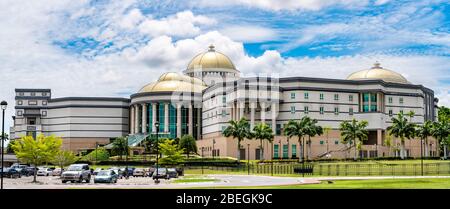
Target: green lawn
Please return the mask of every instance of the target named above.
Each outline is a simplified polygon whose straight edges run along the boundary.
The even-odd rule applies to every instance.
[[[373,180],[337,180],[332,183],[328,183],[327,181],[323,181],[319,184],[292,185],[274,186],[268,186],[246,187],[213,187],[217,189],[219,188],[236,189],[450,189],[450,178],[439,179],[433,178],[427,179],[395,179]]]

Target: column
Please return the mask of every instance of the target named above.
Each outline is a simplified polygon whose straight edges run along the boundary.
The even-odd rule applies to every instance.
[[[234,117],[234,110],[235,112],[234,108],[234,104],[235,103],[231,104],[230,113],[230,120],[235,120]]]
[[[157,120],[157,103],[152,103],[152,131],[155,132],[156,132],[156,128],[155,124]]]
[[[255,125],[255,110],[256,106],[255,102],[251,102],[250,105],[250,127],[252,131]]]
[[[164,103],[164,132],[167,133],[169,132],[169,103]]]
[[[260,104],[261,108],[260,117],[261,115],[260,119],[261,117],[261,123],[265,123],[265,110],[266,106],[264,102],[261,102]]]
[[[197,108],[197,140],[202,138],[201,135],[201,127],[202,129],[201,124],[201,108]]]
[[[134,112],[135,110],[133,105],[131,105],[130,108],[130,134],[134,134]]]
[[[188,134],[192,136],[193,136],[193,109],[192,104],[189,104],[188,109]]]
[[[147,133],[147,104],[145,103],[143,104],[142,105],[142,117],[141,115],[142,119],[142,133],[145,134]]]
[[[177,137],[180,138],[181,138],[182,129],[181,124],[182,124],[181,117],[181,104],[177,104]]]
[[[137,134],[139,133],[139,108],[138,104],[135,104],[134,107],[135,109],[134,116],[135,114],[134,119],[134,133]]]
[[[272,121],[272,130],[275,135],[276,132],[276,121],[277,111],[277,107],[276,103],[272,103],[271,105]]]
[[[239,119],[243,117],[245,117],[244,112],[245,107],[245,103],[243,102],[239,102]]]

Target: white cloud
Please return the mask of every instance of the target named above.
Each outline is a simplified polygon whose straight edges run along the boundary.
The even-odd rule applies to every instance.
[[[250,7],[254,7],[266,10],[272,10],[276,11],[285,10],[311,10],[316,11],[326,7],[335,6],[340,6],[348,8],[360,7],[368,4],[369,0],[285,0],[281,1],[275,0],[219,0],[215,1],[205,0],[201,0],[200,5],[212,7],[219,6],[241,5]]]
[[[249,25],[245,26],[244,25],[240,25],[238,26],[228,26],[220,30],[220,32],[226,36],[227,36],[236,41],[238,41],[248,43],[255,43],[267,41],[272,40],[276,40],[277,38],[277,33],[273,29],[257,26],[253,26]]]
[[[378,5],[383,5],[390,2],[390,0],[376,0],[374,3],[374,5],[380,6]]]

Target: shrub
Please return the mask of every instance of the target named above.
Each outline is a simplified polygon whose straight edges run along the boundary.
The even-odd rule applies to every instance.
[[[82,157],[81,161],[91,161],[89,162],[98,161],[105,161],[109,159],[110,155],[108,151],[103,148],[99,148]]]

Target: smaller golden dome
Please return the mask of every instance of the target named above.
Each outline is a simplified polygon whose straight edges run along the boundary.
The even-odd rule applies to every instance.
[[[159,77],[158,81],[148,84],[143,87],[139,90],[139,93],[150,92],[189,92],[200,93],[206,88],[206,84],[202,81],[200,79],[194,78],[184,75],[178,73],[170,72],[169,73],[165,73]]]
[[[376,62],[372,68],[367,70],[358,71],[351,74],[347,77],[347,80],[371,80],[380,79],[386,82],[395,83],[408,84],[409,82],[400,74],[396,72],[387,69],[381,68],[380,63]]]
[[[187,73],[193,72],[196,69],[202,69],[202,71],[205,71],[205,69],[215,69],[212,71],[216,72],[218,71],[227,72],[231,72],[235,73],[238,72],[235,67],[231,60],[227,56],[220,52],[216,51],[214,46],[210,44],[209,49],[209,50],[203,53],[201,53],[197,55],[192,59],[188,65],[186,72]]]

